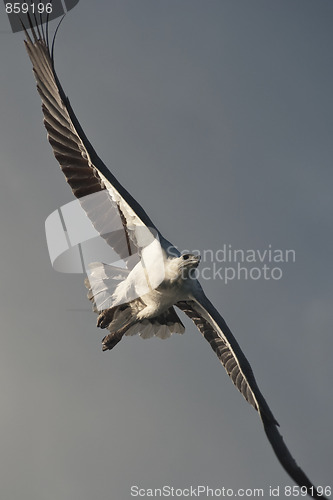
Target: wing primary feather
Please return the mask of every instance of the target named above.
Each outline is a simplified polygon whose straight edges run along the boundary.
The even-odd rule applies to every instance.
[[[56,37],[61,24],[63,21],[66,15],[66,12],[61,18],[57,26],[54,34],[53,37],[51,51],[51,56],[52,66],[54,66],[54,49]]]
[[[36,43],[38,42],[38,38],[37,38],[31,18],[29,11],[27,13],[27,17],[29,25],[30,28],[33,36],[34,42]]]
[[[39,16],[40,24],[42,32],[42,39],[45,40],[44,24],[43,21],[42,17],[42,13],[40,11]]]
[[[46,42],[46,45],[49,49],[49,22],[50,12],[47,12],[46,21],[45,25],[46,39],[44,39],[44,42]],[[54,0],[51,0],[51,4],[52,2]]]
[[[275,425],[271,422],[267,420],[263,415],[262,420],[266,435],[274,451],[277,458],[284,469],[300,487],[306,487],[308,495],[316,499],[328,500],[325,496],[320,494],[317,489],[297,463],[291,454],[284,441],[282,436]]]
[[[22,20],[20,16],[19,19],[19,20],[24,31],[25,35],[27,39],[28,40],[26,41],[24,41],[27,47],[27,42],[27,41],[29,42],[32,44],[33,44],[33,42],[27,30],[25,25]]]
[[[39,25],[36,14],[35,12],[33,13],[35,22],[38,35],[37,39],[38,37],[38,39],[42,39],[41,31],[40,30]]]

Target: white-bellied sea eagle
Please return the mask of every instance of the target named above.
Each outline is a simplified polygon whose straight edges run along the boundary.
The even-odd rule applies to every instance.
[[[199,264],[200,258],[192,253],[181,254],[160,233],[144,210],[117,180],[98,156],[83,131],[58,79],[54,65],[53,48],[54,40],[50,48],[47,22],[45,28],[30,20],[30,26],[25,28],[27,51],[31,61],[41,99],[45,125],[54,154],[75,196],[82,201],[82,206],[96,230],[129,266],[116,277],[114,267],[101,263],[93,263],[86,284],[89,290],[88,295],[98,316],[97,325],[109,331],[103,340],[103,350],[110,350],[126,335],[137,333],[144,337],[155,335],[165,338],[172,333],[183,333],[184,327],[174,307],[184,312],[194,323],[215,352],[235,386],[259,414],[266,434],[280,463],[298,485],[307,489],[307,493],[314,498],[323,498],[289,452],[278,429],[278,424],[257,385],[251,366],[223,318],[208,299],[193,272]],[[121,221],[121,230],[113,231],[108,224],[110,216],[114,217],[115,208]],[[110,285],[118,278],[117,286]]]

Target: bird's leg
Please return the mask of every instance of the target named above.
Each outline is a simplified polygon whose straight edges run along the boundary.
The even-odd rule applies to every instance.
[[[102,349],[103,351],[107,350],[111,350],[122,338],[128,329],[136,323],[137,323],[137,319],[132,319],[129,321],[122,327],[116,331],[109,334],[103,338],[102,343]]]
[[[101,312],[98,317],[97,322],[97,327],[104,329],[109,327],[109,326],[112,322],[115,316],[116,314],[116,316],[121,312],[126,311],[124,310],[128,309],[128,304],[122,304],[122,305],[114,307],[101,311]]]
[[[112,321],[114,316],[114,308],[113,308],[102,311],[100,314],[99,314],[97,322],[97,327],[102,328],[102,329],[107,328]]]

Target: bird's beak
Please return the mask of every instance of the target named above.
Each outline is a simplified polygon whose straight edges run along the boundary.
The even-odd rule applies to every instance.
[[[195,261],[197,266],[198,266],[201,260],[201,256],[200,255],[196,255],[195,257],[194,255],[194,259]]]

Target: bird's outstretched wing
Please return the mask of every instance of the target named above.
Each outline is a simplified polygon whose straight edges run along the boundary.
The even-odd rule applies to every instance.
[[[25,27],[27,51],[32,63],[39,93],[41,97],[44,122],[54,154],[74,194],[78,198],[95,228],[122,259],[127,259],[144,246],[147,239],[147,232],[157,235],[163,251],[174,256],[179,255],[178,250],[162,237],[151,220],[139,204],[122,186],[97,155],[82,129],[61,86],[54,68],[53,43],[51,50],[48,40],[48,29],[40,31],[39,27],[34,28],[30,19],[31,37]],[[310,496],[324,499],[296,463],[286,446],[277,428],[277,423],[258,387],[251,368],[234,337],[223,319],[201,291],[192,301],[178,302],[177,306],[181,309],[192,319],[218,356],[232,380],[248,402],[259,412],[267,436],[281,464],[298,485],[306,488]],[[115,213],[120,217],[121,227],[114,230],[112,223]],[[160,323],[168,323],[168,318],[163,318]]]
[[[24,28],[26,36],[25,44],[33,69],[42,103],[44,122],[54,154],[74,194],[79,200],[96,230],[118,254],[121,259],[125,259],[137,252],[150,238],[150,232],[153,237],[158,237],[163,249],[167,251],[170,247],[175,256],[178,252],[160,234],[151,220],[143,209],[137,202],[117,180],[98,156],[86,136],[65,94],[55,71],[53,53],[54,39],[50,49],[47,22],[45,30],[33,25],[32,20],[28,17],[30,26]]]
[[[280,463],[293,480],[301,487],[307,488],[307,493],[314,498],[326,500],[324,496],[319,494],[317,490],[297,463],[290,453],[278,429],[279,425],[272,413],[265,399],[259,389],[250,365],[233,335],[223,318],[205,295],[200,288],[194,300],[180,302],[176,304],[185,314],[191,318],[201,333],[210,344],[234,384],[244,397],[259,413],[268,439]]]

